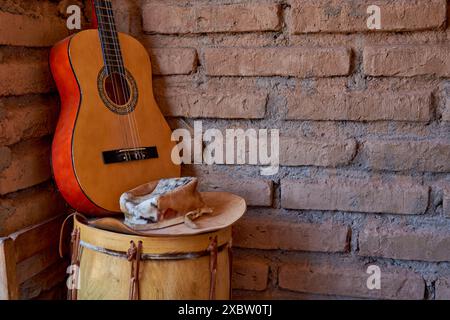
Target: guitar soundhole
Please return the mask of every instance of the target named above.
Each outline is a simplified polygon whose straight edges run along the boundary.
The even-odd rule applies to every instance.
[[[104,83],[104,89],[107,96],[113,103],[119,106],[123,106],[129,101],[130,97],[130,87],[126,78],[118,73],[112,73],[105,78]]]
[[[98,76],[97,82],[99,94],[105,106],[116,114],[125,115],[133,112],[137,105],[138,97],[137,85],[132,75],[125,69],[125,75],[116,71],[109,74],[106,72],[106,68],[102,68]]]

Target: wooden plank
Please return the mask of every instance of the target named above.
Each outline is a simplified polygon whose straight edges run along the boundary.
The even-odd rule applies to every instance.
[[[63,263],[65,261],[59,257],[58,247],[57,245],[53,245],[41,251],[17,264],[16,268],[17,282],[20,284],[33,277],[57,262]]]
[[[16,256],[16,263],[19,263],[41,251],[48,247],[57,245],[59,241],[59,234],[63,219],[67,216],[65,214],[46,221],[42,223],[32,227],[24,229],[9,236],[14,240],[14,245]]]
[[[16,263],[14,251],[14,244],[11,238],[0,238],[0,300],[14,300],[18,299],[18,288],[16,276]]]
[[[20,285],[20,299],[26,300],[33,299],[39,297],[43,293],[47,291],[64,282],[66,277],[67,263],[57,262],[42,272],[29,279]]]

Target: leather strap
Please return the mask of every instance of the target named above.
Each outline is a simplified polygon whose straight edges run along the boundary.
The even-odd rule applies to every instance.
[[[77,212],[73,212],[67,216],[64,220],[62,224],[60,229],[59,242],[59,254],[62,259],[64,256],[63,250],[64,236],[64,232],[67,224],[69,220],[73,217],[77,217],[81,218],[82,221],[87,222],[88,220],[85,216]]]
[[[217,271],[217,261],[218,251],[217,244],[218,246],[217,236],[213,237],[215,238],[212,238],[207,250],[210,254],[210,261],[209,265],[210,269],[210,286],[209,299],[211,300],[215,300],[216,283]]]
[[[73,278],[72,277],[73,282],[71,287],[68,291],[68,300],[77,300],[78,288],[77,289],[78,281],[79,271],[81,255],[80,238],[80,228],[75,228],[71,235],[71,266],[75,267]]]
[[[137,247],[134,242],[135,241],[130,241],[130,247],[127,253],[127,260],[131,262],[130,286],[129,300],[140,300],[139,276],[140,263],[141,259],[142,249],[142,241],[139,241]]]
[[[232,246],[232,241],[231,239],[228,248],[228,254],[229,272],[229,299],[232,300],[232,287],[231,283],[232,275],[232,265],[233,261]]]
[[[81,245],[80,230],[79,228],[74,228],[71,234],[71,239],[70,244],[71,250],[71,264],[73,272],[72,279],[72,287],[68,290],[67,295],[68,300],[77,300],[78,290],[79,272],[81,257],[83,249]],[[64,238],[64,232],[67,224],[70,219],[74,217],[79,217],[82,221],[87,221],[87,218],[83,215],[77,212],[73,212],[66,217],[62,224],[60,229],[59,242],[59,254],[62,259],[64,256],[63,248]]]

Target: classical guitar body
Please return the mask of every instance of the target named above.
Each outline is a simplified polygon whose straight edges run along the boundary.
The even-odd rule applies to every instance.
[[[52,167],[57,186],[68,203],[75,209],[83,213],[96,216],[109,215],[120,212],[119,199],[122,193],[148,181],[161,178],[180,176],[180,167],[172,162],[171,154],[175,144],[171,141],[171,131],[156,103],[152,92],[151,65],[147,52],[139,42],[130,36],[118,33],[114,46],[107,46],[101,40],[98,30],[93,29],[81,32],[58,43],[51,51],[50,62],[52,72],[60,94],[62,107],[52,147]],[[107,38],[106,31],[103,40]]]

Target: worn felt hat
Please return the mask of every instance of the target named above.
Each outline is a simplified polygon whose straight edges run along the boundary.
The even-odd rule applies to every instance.
[[[83,221],[93,227],[110,231],[133,235],[152,236],[174,236],[191,235],[215,231],[230,226],[243,216],[246,210],[246,203],[243,198],[233,194],[225,192],[201,192],[201,197],[208,207],[212,209],[212,213],[202,215],[195,220],[195,228],[185,223],[185,217],[182,216],[171,220],[165,221],[143,228],[136,229],[131,227],[125,223],[123,218],[107,217],[103,218],[89,219]]]

